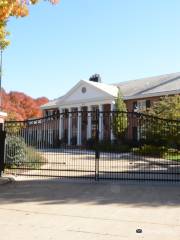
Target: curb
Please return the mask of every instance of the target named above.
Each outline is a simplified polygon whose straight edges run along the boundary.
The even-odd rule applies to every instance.
[[[13,178],[7,177],[0,177],[0,186],[6,184],[11,183],[15,181]]]

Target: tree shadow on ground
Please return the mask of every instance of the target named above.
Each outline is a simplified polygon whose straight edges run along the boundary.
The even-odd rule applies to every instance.
[[[72,204],[86,203],[94,205],[104,205],[115,204],[141,207],[146,206],[152,207],[167,206],[173,207],[174,206],[180,206],[180,183],[172,183],[127,181],[106,182],[104,181],[99,182],[84,180],[86,181],[71,180],[67,181],[59,179],[47,180],[35,180],[14,181],[13,183],[0,186],[0,204],[21,203],[36,202],[40,204]]]

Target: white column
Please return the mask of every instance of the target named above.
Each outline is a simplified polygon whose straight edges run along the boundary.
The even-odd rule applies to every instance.
[[[60,114],[59,125],[59,139],[60,141],[63,137],[63,109],[59,109]]]
[[[68,112],[68,145],[71,145],[71,139],[72,127],[72,123],[71,125],[72,121],[72,117],[71,110],[69,107]]]
[[[81,117],[82,114],[81,111],[81,107],[78,107],[78,116],[77,131],[77,145],[81,145],[82,142],[81,137],[82,139],[82,134],[81,133],[82,131],[81,126],[82,128],[81,120],[82,115]]]
[[[88,118],[87,133],[87,140],[91,138],[92,136],[92,114],[91,110],[92,112],[92,107],[90,106],[88,106]]]
[[[110,117],[111,125],[110,123],[111,133],[111,140],[112,142],[115,138],[113,133],[113,129],[112,125],[113,121],[113,113],[112,113],[114,110],[114,104],[112,101],[111,106],[111,112]]]
[[[101,105],[103,104],[99,105],[99,140],[103,140],[103,111],[102,113],[103,109],[103,105]]]

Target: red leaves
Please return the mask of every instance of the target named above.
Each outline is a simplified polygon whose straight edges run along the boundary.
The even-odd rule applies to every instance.
[[[32,98],[23,93],[19,92],[10,92],[9,94],[4,91],[3,90],[2,96],[2,100],[3,110],[8,113],[8,119],[11,120],[24,120],[34,118],[38,118],[42,116],[42,111],[40,110],[40,106],[48,102],[48,99],[44,97],[39,98],[35,99]]]

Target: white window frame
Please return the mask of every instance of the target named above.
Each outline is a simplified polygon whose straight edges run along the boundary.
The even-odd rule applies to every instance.
[[[140,111],[146,110],[146,100],[138,100],[137,103],[137,110]]]

